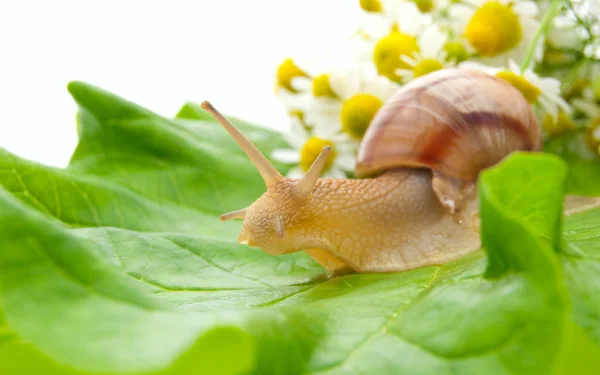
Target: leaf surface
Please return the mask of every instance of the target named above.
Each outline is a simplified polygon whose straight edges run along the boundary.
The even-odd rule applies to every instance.
[[[388,274],[353,274],[327,281],[321,268],[304,253],[274,257],[234,242],[241,223],[218,221],[219,213],[247,206],[265,191],[259,174],[216,123],[181,110],[177,119],[169,120],[93,86],[76,82],[68,87],[80,107],[78,126],[80,141],[69,167],[63,170],[43,166],[2,151],[0,157],[0,367],[1,373],[100,374],[237,374],[374,374],[509,374],[594,373],[600,340],[598,290],[600,209],[594,209],[562,219],[562,203],[569,172],[565,163],[555,156],[515,154],[482,175],[480,186],[483,250],[446,265]],[[238,123],[265,152],[281,143],[275,132]]]

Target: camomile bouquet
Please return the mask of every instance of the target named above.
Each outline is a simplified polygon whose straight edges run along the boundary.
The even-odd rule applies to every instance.
[[[355,33],[331,47],[327,54],[320,56],[295,56],[287,58],[276,70],[276,93],[290,115],[290,129],[284,134],[289,147],[273,150],[272,158],[291,165],[289,176],[299,176],[306,172],[326,144],[334,149],[324,169],[323,177],[351,177],[361,139],[381,106],[400,88],[414,79],[444,68],[466,67],[482,71],[505,80],[517,88],[532,105],[542,127],[547,142],[574,132],[582,133],[579,147],[597,159],[600,154],[600,2],[596,0],[553,0],[547,1],[513,0],[361,0],[356,2],[363,12]]]

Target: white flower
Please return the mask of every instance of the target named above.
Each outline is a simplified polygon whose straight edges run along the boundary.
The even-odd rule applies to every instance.
[[[316,127],[329,127],[343,132],[358,141],[362,138],[371,121],[381,106],[398,90],[399,86],[386,78],[379,75],[372,64],[359,64],[344,71],[330,75],[331,86],[338,99],[324,99],[317,101],[311,112],[306,113],[306,121],[314,123]]]
[[[538,6],[532,1],[496,0],[467,0],[450,6],[450,13],[455,31],[460,35],[464,35],[473,49],[483,62],[492,65],[506,65],[509,59],[520,61],[524,58],[539,26],[539,22],[536,18],[538,14]],[[544,40],[540,37],[534,55],[534,61],[540,61],[543,56]]]
[[[447,42],[447,34],[443,33],[437,25],[431,25],[424,31],[419,39],[419,51],[413,52],[412,56],[405,55],[401,56],[401,60],[408,64],[408,68],[401,68],[396,70],[396,74],[402,78],[404,82],[411,80],[417,77],[422,76],[434,71],[455,66],[454,61],[446,61],[447,54],[444,48]]]
[[[388,35],[393,29],[397,29],[403,33],[414,36],[418,35],[428,26],[432,24],[432,16],[421,13],[413,1],[399,1],[394,4],[393,10],[386,13],[372,13],[364,18],[361,29],[363,34],[371,40],[378,40]]]
[[[290,148],[280,149],[276,149],[271,153],[271,158],[286,164],[296,164],[296,166],[290,169],[287,175],[290,177],[298,178],[303,176],[319,154],[323,147],[328,145],[332,147],[333,153],[329,158],[322,174],[323,177],[342,178],[348,177],[347,172],[353,172],[356,158],[357,143],[351,140],[344,134],[333,131],[331,127],[316,127],[309,132],[302,125],[297,119],[293,118],[289,131],[283,133],[283,137],[290,146]]]
[[[330,73],[347,69],[354,65],[354,58],[364,50],[363,43],[365,42],[359,37],[351,37],[337,44],[333,47],[330,47],[321,52],[317,52],[310,58],[300,58],[296,59],[297,65],[306,75],[297,75],[291,79],[291,85],[296,91],[304,93],[309,93],[318,98],[324,97],[335,98],[335,93],[332,92],[329,80]]]
[[[375,65],[379,74],[395,82],[401,83],[403,78],[397,75],[398,69],[412,69],[410,65],[401,58],[404,56],[413,57],[414,53],[426,49],[431,41],[430,34],[424,33],[432,24],[432,16],[421,13],[413,2],[403,2],[397,16],[393,19],[380,15],[373,15],[370,23],[366,23],[362,30],[364,37],[362,45],[364,49],[354,60],[363,63],[369,62]]]
[[[522,72],[519,66],[513,60],[509,60],[509,71],[504,68],[486,66],[486,65],[475,62],[465,62],[460,64],[459,67],[480,70],[503,79],[510,83],[522,93],[526,100],[532,103],[537,103],[541,106],[543,110],[554,118],[557,118],[559,109],[563,110],[567,114],[571,114],[571,108],[561,96],[560,82],[553,78],[548,78],[540,77],[529,68]]]
[[[318,102],[336,98],[329,81],[330,74],[337,71],[342,71],[354,65],[354,57],[357,56],[357,51],[364,51],[361,38],[351,37],[332,47],[328,47],[321,51],[317,51],[311,56],[285,60],[278,69],[278,82],[276,94],[290,114],[303,118],[305,125],[312,126],[315,122],[306,120],[305,113],[315,112],[312,109]]]
[[[306,93],[296,89],[292,83],[295,78],[300,77],[306,77],[308,74],[298,67],[295,61],[290,58],[286,58],[278,67],[276,73],[276,79],[275,94],[281,101],[288,112],[302,112],[307,105],[310,98],[306,94]]]

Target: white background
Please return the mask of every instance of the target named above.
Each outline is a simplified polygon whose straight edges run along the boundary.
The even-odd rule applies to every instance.
[[[286,129],[288,120],[282,105],[274,95],[274,76],[277,66],[285,57],[303,55],[327,46],[349,35],[357,28],[360,11],[358,0],[282,0],[110,1],[60,1],[15,1],[2,0],[0,4],[0,146],[23,157],[58,167],[66,166],[77,142],[74,119],[76,107],[65,87],[70,80],[81,80],[99,86],[166,116],[174,116],[184,102],[210,100],[221,110],[232,115],[279,129]]]

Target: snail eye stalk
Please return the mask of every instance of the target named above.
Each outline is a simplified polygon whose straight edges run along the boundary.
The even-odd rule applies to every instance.
[[[204,101],[201,105],[201,107],[213,116],[225,129],[238,144],[250,159],[264,179],[267,189],[280,181],[283,177],[277,170],[261,152],[231,123],[214,108],[210,102]]]
[[[221,215],[220,218],[221,221],[227,221],[233,219],[244,219],[246,215],[247,211],[247,207],[243,209],[234,211]]]
[[[324,146],[320,154],[317,158],[313,163],[307,172],[304,176],[298,183],[295,187],[298,194],[303,197],[306,197],[310,195],[315,185],[321,174],[326,163],[327,159],[332,153],[332,146]]]

